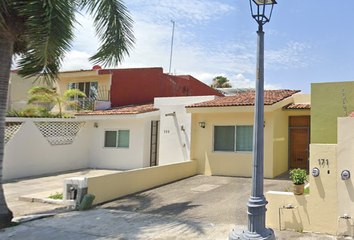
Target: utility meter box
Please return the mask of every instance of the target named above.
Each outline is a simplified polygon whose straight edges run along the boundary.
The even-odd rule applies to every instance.
[[[75,177],[73,178],[68,178],[64,179],[63,186],[63,200],[66,201],[71,202],[71,201],[76,205],[80,204],[81,201],[85,194],[87,194],[87,179],[84,177]]]

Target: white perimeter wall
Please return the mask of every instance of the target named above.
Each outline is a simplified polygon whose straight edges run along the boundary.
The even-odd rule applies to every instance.
[[[150,166],[150,144],[151,120],[159,120],[159,116],[155,114],[156,115],[146,117],[139,119],[104,120],[90,121],[89,125],[92,125],[92,139],[90,143],[89,156],[89,166],[92,168],[112,168],[125,170],[146,167]],[[130,141],[128,149],[120,148],[104,148],[104,135],[106,130],[130,130]],[[93,128],[94,122],[98,122],[98,128]]]
[[[10,140],[5,146],[5,152],[3,168],[3,180],[8,180],[54,173],[64,171],[86,168],[130,169],[141,168],[150,166],[150,143],[151,121],[160,119],[158,112],[135,115],[121,116],[111,116],[103,117],[93,120],[88,120],[91,118],[63,119],[15,118],[7,118],[6,121],[11,122],[24,122],[19,130]],[[33,123],[37,121],[54,122],[78,121],[86,122],[71,145],[58,145],[52,146]],[[129,149],[115,148],[104,148],[104,130],[130,130],[130,145]],[[98,124],[98,128],[94,127],[95,122]]]
[[[354,117],[346,117],[344,118],[338,118],[338,131],[337,158],[338,159],[337,166],[337,179],[338,201],[338,216],[343,216],[346,214],[353,219],[354,215],[354,163],[353,159],[354,153]],[[350,178],[346,180],[341,180],[341,173],[345,170],[350,171]],[[352,235],[354,235],[354,231],[353,230]],[[350,227],[354,230],[353,226]]]
[[[155,98],[154,105],[155,107],[160,109],[159,144],[160,142],[159,151],[159,161],[158,165],[162,165],[186,161],[190,159],[191,128],[191,114],[186,112],[185,106],[196,103],[212,100],[219,97],[215,96],[201,96],[197,97],[177,97]],[[165,116],[165,114],[173,113],[174,111],[176,116]],[[181,126],[184,126],[185,131],[181,131]]]
[[[85,124],[81,130],[77,135],[74,141],[71,145],[62,145],[52,146],[32,122],[39,121],[79,121],[75,119],[49,119],[27,118],[22,119],[16,118],[7,118],[6,121],[20,121],[24,123],[20,129],[5,146],[5,152],[3,168],[3,179],[6,180],[25,177],[77,169],[88,167],[88,149],[91,136],[91,127]]]

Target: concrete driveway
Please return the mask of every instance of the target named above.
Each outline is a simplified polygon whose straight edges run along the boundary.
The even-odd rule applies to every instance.
[[[57,214],[51,217],[23,223],[19,226],[0,230],[0,240],[42,240],[46,239],[59,240],[63,239],[78,240],[86,239],[90,240],[137,239],[176,239],[185,240],[195,239],[226,240],[229,233],[233,227],[237,233],[247,229],[247,212],[246,204],[250,195],[251,179],[245,178],[210,176],[198,175],[143,192],[124,197],[108,203],[100,205],[89,211],[81,212],[73,211]],[[277,240],[286,240],[293,239],[300,240],[311,239],[331,240],[338,239],[334,236],[308,233],[304,234],[291,231],[275,231]],[[272,190],[284,190],[292,185],[285,175],[284,179],[265,180],[265,191]],[[44,207],[54,205],[39,203],[27,203],[27,207],[33,211],[32,204],[39,204]],[[17,208],[15,204],[13,210]]]
[[[43,212],[49,213],[50,212],[61,212],[66,210],[66,207],[61,205],[41,203],[41,199],[49,197],[51,195],[58,193],[62,193],[63,189],[63,180],[66,178],[96,176],[113,173],[118,171],[114,170],[94,169],[81,169],[83,170],[72,171],[63,173],[63,172],[55,174],[30,178],[18,179],[4,182],[3,185],[6,202],[13,213],[15,217],[28,214]]]
[[[111,202],[96,207],[99,208],[134,212],[138,213],[155,214],[165,216],[171,216],[184,219],[208,222],[211,224],[226,224],[247,225],[247,202],[250,196],[252,178],[213,176],[199,175],[146,191],[121,198]],[[287,179],[284,175],[276,179],[264,179],[264,185],[265,191],[283,191],[287,188],[291,187],[291,181]]]

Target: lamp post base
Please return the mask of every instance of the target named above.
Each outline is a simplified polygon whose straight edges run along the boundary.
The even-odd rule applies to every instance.
[[[274,230],[273,232],[273,230],[269,228],[265,228],[263,232],[259,233],[254,233],[246,231],[240,232],[235,231],[235,229],[232,230],[229,234],[229,240],[275,240]]]

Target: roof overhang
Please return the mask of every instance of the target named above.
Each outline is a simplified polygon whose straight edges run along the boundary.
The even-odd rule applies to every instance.
[[[251,106],[229,106],[209,107],[187,107],[186,109],[187,113],[241,113],[254,112],[254,105],[249,105]],[[272,105],[265,105],[264,108],[264,112],[272,112],[278,109],[280,109],[287,105],[291,104],[293,101],[292,96],[289,97],[284,99]]]
[[[148,112],[145,113],[133,114],[126,114],[106,115],[92,115],[76,116],[76,119],[81,120],[135,120],[147,118],[156,117],[156,116],[159,117],[160,115],[160,111],[158,110],[154,111]]]

